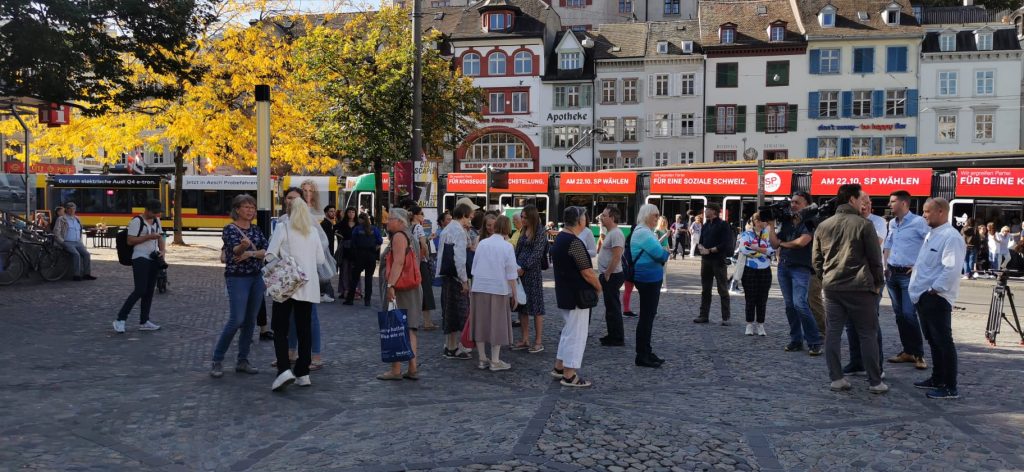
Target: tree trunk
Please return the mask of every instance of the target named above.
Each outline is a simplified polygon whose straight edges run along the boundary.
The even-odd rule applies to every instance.
[[[375,208],[372,210],[374,214],[373,216],[377,226],[383,229],[386,225],[387,222],[383,220],[384,209],[386,208],[384,200],[385,193],[383,191],[383,176],[382,161],[378,154],[374,159],[375,202]]]
[[[185,169],[184,161],[184,157],[189,147],[175,147],[174,162],[175,166],[174,175],[175,182],[173,198],[173,204],[174,220],[173,218],[174,233],[172,245],[186,245],[182,236],[182,197],[183,177]]]

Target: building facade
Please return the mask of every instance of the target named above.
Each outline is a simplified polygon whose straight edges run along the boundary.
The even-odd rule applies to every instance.
[[[593,40],[582,33],[567,31],[557,35],[554,47],[548,55],[546,71],[542,79],[543,86],[540,93],[541,111],[538,120],[541,126],[541,170],[555,172],[592,168],[593,148],[590,137],[594,126],[594,103],[595,99],[594,80]],[[570,159],[569,151],[575,151]],[[578,144],[583,147],[574,150]]]
[[[590,31],[601,25],[619,23],[634,23],[661,22],[685,20],[696,20],[698,12],[698,0],[659,0],[655,1],[635,0],[608,0],[595,2],[591,0],[551,0],[552,5],[560,18],[564,29],[579,31]]]

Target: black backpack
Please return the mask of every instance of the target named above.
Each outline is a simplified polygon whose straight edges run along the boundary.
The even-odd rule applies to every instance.
[[[623,253],[621,257],[621,266],[625,281],[634,282],[635,270],[635,261],[632,257],[631,250],[631,238],[635,231],[637,225],[633,225],[631,228],[630,235],[626,237]],[[643,255],[644,250],[641,250],[641,255]]]
[[[127,266],[131,266],[134,247],[128,243],[127,226],[116,233],[115,243],[119,264]],[[142,216],[136,216],[140,221],[139,231],[137,237],[141,235],[142,230],[145,224],[141,217]]]

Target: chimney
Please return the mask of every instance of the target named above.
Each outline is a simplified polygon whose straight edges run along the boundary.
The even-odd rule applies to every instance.
[[[963,5],[966,6],[973,6],[974,4],[974,0],[963,0]]]

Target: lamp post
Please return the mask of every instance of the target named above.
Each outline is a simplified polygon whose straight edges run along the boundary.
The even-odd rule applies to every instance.
[[[30,176],[30,141],[31,135],[28,127],[17,111],[16,107],[12,103],[11,110],[13,115],[22,127],[24,131],[24,165],[25,187],[25,221],[31,222],[31,194],[29,182]]]
[[[256,108],[257,160],[257,179],[258,183],[257,202],[257,223],[265,235],[270,235],[270,222],[272,205],[271,198],[271,181],[270,174],[271,170],[270,151],[271,142],[270,131],[270,90],[269,85],[256,85],[255,90]]]

